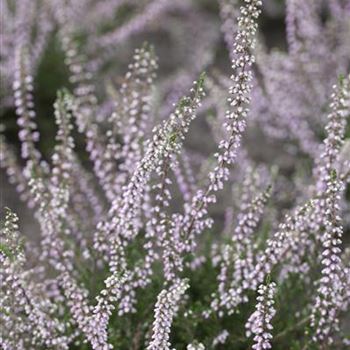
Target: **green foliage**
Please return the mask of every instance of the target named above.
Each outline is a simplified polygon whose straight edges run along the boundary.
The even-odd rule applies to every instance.
[[[13,259],[14,256],[11,250],[6,244],[0,243],[0,252],[5,255],[9,258]]]
[[[216,349],[244,350],[251,347],[252,343],[245,335],[245,324],[254,309],[256,295],[252,291],[248,295],[250,301],[239,306],[234,314],[221,317],[212,313],[208,319],[203,317],[203,312],[209,309],[212,294],[216,291],[217,283],[218,268],[214,267],[210,261],[210,233],[201,249],[207,260],[194,272],[187,268],[184,273],[190,280],[190,288],[184,301],[172,326],[171,342],[175,349],[186,349],[187,344],[197,341],[205,345],[207,349],[211,349],[213,340],[223,329],[227,329],[230,334],[225,345],[217,346]],[[299,274],[290,274],[289,278],[279,285],[276,295],[276,307],[278,311],[273,320],[274,332],[273,349],[280,350],[302,350],[306,349],[317,350],[308,342],[310,341],[308,305],[315,291],[313,286],[309,284],[305,278]],[[123,316],[113,315],[110,322],[109,331],[109,339],[116,349],[124,350],[135,349],[144,349],[145,342],[151,329],[154,315],[153,310],[156,299],[163,285],[161,266],[157,264],[152,282],[148,287],[137,292],[137,312],[131,315]],[[108,268],[102,271],[84,271],[86,281],[94,281],[96,292],[103,287],[103,280],[107,276]],[[130,248],[133,262],[139,261],[139,248],[137,244]],[[278,273],[277,271],[267,277],[267,282],[276,280]],[[90,349],[86,344],[71,348],[81,350]]]

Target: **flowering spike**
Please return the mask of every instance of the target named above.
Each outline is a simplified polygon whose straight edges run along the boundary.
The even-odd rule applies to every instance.
[[[167,289],[163,289],[159,294],[157,298],[157,302],[155,306],[155,315],[152,330],[152,338],[150,343],[147,348],[147,350],[169,350],[171,349],[169,341],[169,337],[171,329],[171,325],[174,318],[178,310],[181,299],[186,290],[189,286],[186,280],[177,280]]]
[[[339,331],[339,321],[338,314],[343,306],[343,292],[345,287],[343,279],[343,269],[340,256],[343,230],[339,216],[340,208],[339,203],[342,184],[338,180],[337,174],[335,169],[330,169],[326,192],[326,202],[324,214],[325,226],[325,231],[321,240],[323,248],[321,259],[322,268],[321,273],[321,278],[318,284],[317,296],[312,309],[311,325],[316,329],[312,339],[316,342],[331,344],[334,342],[334,334]]]
[[[252,347],[253,350],[264,350],[272,348],[271,342],[272,338],[272,326],[271,321],[274,316],[276,312],[274,305],[274,296],[276,288],[276,284],[273,282],[268,282],[259,286],[258,291],[257,303],[255,308],[255,312],[250,316],[246,324],[246,333],[247,337],[254,335],[253,339],[254,343]]]

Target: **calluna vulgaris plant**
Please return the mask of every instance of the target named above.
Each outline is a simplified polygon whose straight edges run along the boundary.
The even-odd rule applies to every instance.
[[[1,226],[0,265],[0,349],[134,349],[164,350],[169,349],[284,349],[306,350],[347,349],[350,345],[350,209],[349,205],[350,163],[350,2],[346,0],[285,0],[286,50],[271,50],[265,42],[261,16],[278,11],[277,1],[245,0],[218,0],[218,5],[223,40],[229,52],[232,67],[229,79],[214,53],[219,41],[214,20],[206,14],[201,1],[179,0],[19,0],[1,0],[1,114],[5,117],[1,127],[1,169],[32,215],[36,224],[25,227],[13,210],[5,207]],[[52,152],[43,152],[42,112],[37,107],[42,65],[53,50],[57,50],[58,62],[69,79],[59,91],[53,107],[56,135]],[[176,46],[174,51],[168,48],[164,60],[157,58],[157,49],[145,42],[136,49],[124,77],[114,79],[122,65],[117,59],[128,51],[135,39],[152,30]],[[163,79],[162,65],[178,66]],[[13,144],[13,128],[18,131],[20,150]]]

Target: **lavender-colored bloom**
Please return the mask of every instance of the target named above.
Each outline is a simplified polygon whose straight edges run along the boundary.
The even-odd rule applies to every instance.
[[[343,143],[347,118],[350,114],[350,75],[345,78],[341,78],[339,86],[333,86],[333,92],[331,96],[330,112],[328,116],[328,122],[325,129],[326,129],[327,136],[323,143],[323,150],[315,168],[315,175],[317,179],[316,189],[317,193],[321,193],[326,189],[330,170],[336,166],[337,164],[341,148]]]
[[[0,157],[0,164],[1,168],[5,169],[6,173],[9,183],[10,183],[16,186],[16,189],[19,194],[22,201],[26,202],[29,207],[34,207],[33,199],[31,198],[30,189],[28,185],[27,179],[25,175],[23,174],[21,166],[18,161],[15,151],[5,140],[4,135],[0,135],[0,150],[1,148]]]
[[[192,343],[188,345],[187,345],[186,349],[189,350],[205,350],[205,346],[201,343]]]
[[[155,318],[153,323],[152,332],[152,337],[150,343],[147,348],[147,350],[170,350],[169,335],[170,335],[172,321],[178,311],[180,301],[187,288],[189,287],[186,280],[177,280],[167,289],[163,289],[159,294],[157,298],[157,302],[155,306]]]
[[[343,269],[340,256],[343,230],[341,224],[339,214],[339,202],[342,185],[337,178],[336,171],[331,171],[329,175],[329,179],[327,183],[324,218],[325,231],[322,238],[322,244],[323,248],[321,260],[322,267],[321,278],[318,284],[317,296],[312,310],[311,325],[317,329],[313,337],[314,342],[326,342],[331,345],[334,340],[334,332],[339,331],[339,321],[338,314],[343,306],[343,290],[345,287],[343,279]]]
[[[63,349],[68,349],[68,341],[67,337],[63,336],[64,330],[64,324],[60,324],[58,320],[52,317],[49,310],[52,306],[50,301],[37,294],[36,285],[32,285],[27,282],[24,266],[26,259],[23,248],[19,243],[20,236],[18,222],[18,217],[11,210],[7,209],[5,219],[0,232],[1,241],[0,260],[2,267],[0,275],[1,287],[1,307],[6,311],[1,313],[1,324],[9,331],[4,342],[10,350],[12,346],[16,346],[17,340],[20,347],[27,346],[27,340],[21,337],[21,332],[29,332],[32,338],[32,343],[38,346],[43,345],[48,347],[59,346]],[[7,327],[15,325],[16,328],[12,330]],[[12,319],[7,316],[12,315]],[[22,317],[26,315],[27,319]]]
[[[272,334],[271,334],[273,327],[271,321],[274,316],[276,312],[274,305],[274,296],[276,288],[276,284],[273,282],[268,282],[270,283],[260,285],[258,289],[258,293],[257,302],[254,313],[250,316],[246,324],[246,334],[249,338],[251,335],[255,335],[253,339],[254,343],[251,349],[258,350],[264,350],[272,348],[271,342],[272,338]]]
[[[220,344],[225,344],[229,336],[229,332],[225,329],[226,330],[221,331],[214,339],[212,343],[213,347],[215,347]]]
[[[264,207],[270,195],[271,188],[268,189],[254,198],[248,206],[238,216],[238,222],[232,237],[232,242],[223,247],[222,259],[220,263],[220,272],[218,278],[219,283],[218,288],[218,299],[215,298],[212,302],[212,307],[218,311],[223,308],[227,310],[229,314],[234,313],[237,305],[248,301],[245,291],[248,289],[254,289],[255,285],[251,283],[250,275],[254,269],[256,264],[254,250],[254,244],[252,238],[254,231],[257,227],[263,212]]]
[[[107,133],[107,152],[113,162],[121,162],[117,176],[113,170],[113,167],[103,175],[104,181],[109,179],[109,194],[112,199],[120,194],[122,186],[128,181],[130,176],[134,172],[136,164],[141,160],[144,150],[145,135],[151,122],[151,102],[156,68],[157,70],[157,59],[154,53],[154,48],[146,44],[140,49],[136,49],[133,58],[133,62],[128,66],[129,70],[125,76],[124,81],[119,92],[115,98],[115,104],[114,111],[110,117],[109,122],[112,127]],[[122,140],[117,142],[117,138]]]
[[[262,22],[282,14],[273,0],[220,0],[217,9],[207,2],[158,0],[53,0],[1,0],[1,114],[5,116],[1,126],[0,147],[1,170],[29,207],[24,214],[28,226],[23,241],[16,215],[6,209],[0,232],[0,347],[9,350],[46,349],[51,350],[87,347],[97,350],[109,350],[113,348],[152,349],[223,347],[233,349],[242,345],[242,330],[253,338],[253,350],[288,346],[288,337],[297,334],[300,346],[338,347],[349,343],[342,331],[347,325],[342,323],[350,306],[349,251],[346,236],[350,222],[347,187],[350,181],[350,165],[347,123],[350,115],[350,76],[341,77],[332,89],[340,72],[349,72],[349,0],[316,1],[286,0],[286,49],[272,49],[269,31],[257,33],[262,4],[266,10]],[[72,93],[62,89],[53,105],[54,114],[48,113],[42,126],[42,79],[51,80],[46,63],[55,64],[59,73],[65,64]],[[278,321],[278,332],[272,341],[272,323],[276,285],[270,282],[270,276],[279,283],[281,300],[299,299],[289,307],[288,319],[282,311]],[[233,69],[231,80],[224,70],[219,19]],[[145,37],[155,43],[161,68],[155,80],[158,62],[152,45],[146,44],[135,50],[129,63],[130,52]],[[46,121],[55,125],[56,135],[52,149],[46,145]],[[252,292],[258,290],[257,309],[249,316]],[[6,200],[12,189],[5,186],[1,193]],[[19,134],[19,147],[14,146],[14,131]],[[305,324],[311,324],[308,334],[301,331]],[[118,76],[127,63],[126,75]],[[198,74],[207,70],[207,80]]]
[[[28,51],[23,47],[18,47],[15,58],[15,79],[13,83],[14,97],[15,101],[16,111],[18,118],[17,122],[20,128],[19,134],[19,138],[21,142],[21,154],[23,159],[29,161],[28,165],[29,169],[33,169],[35,171],[39,171],[39,163],[41,159],[41,155],[36,148],[36,143],[40,139],[35,120],[35,115],[33,97],[32,93],[33,89],[33,78],[29,72]]]
[[[229,91],[231,96],[228,100],[231,108],[226,112],[226,122],[224,126],[226,130],[226,135],[225,139],[221,140],[218,147],[218,151],[215,156],[217,164],[214,169],[208,175],[209,183],[206,189],[197,191],[192,200],[185,208],[185,213],[180,230],[180,237],[187,241],[185,250],[192,250],[194,245],[194,235],[199,233],[212,224],[212,220],[202,219],[206,216],[208,205],[216,202],[216,197],[214,193],[222,189],[224,184],[229,178],[229,167],[234,164],[237,156],[237,150],[241,143],[242,134],[246,126],[246,119],[248,112],[248,107],[250,100],[251,83],[252,77],[251,67],[255,59],[251,52],[255,45],[255,36],[257,28],[257,19],[260,13],[261,1],[254,1],[246,0],[246,7],[241,7],[241,14],[238,20],[238,24],[239,28],[235,40],[233,52],[234,57],[232,64],[235,71],[232,77],[233,85]],[[179,229],[175,228],[174,232]]]

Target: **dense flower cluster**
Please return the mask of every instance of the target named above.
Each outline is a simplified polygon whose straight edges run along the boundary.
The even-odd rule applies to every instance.
[[[233,83],[229,90],[230,96],[228,101],[231,108],[226,112],[226,122],[223,124],[227,134],[225,138],[219,142],[218,151],[215,155],[217,163],[214,169],[208,174],[209,182],[208,188],[204,190],[200,189],[194,196],[191,205],[186,209],[187,213],[183,220],[183,230],[187,239],[193,232],[200,233],[208,223],[198,219],[203,217],[206,213],[208,204],[215,203],[216,199],[212,193],[222,189],[224,184],[229,179],[229,167],[234,163],[237,156],[237,149],[240,147],[242,135],[246,126],[246,118],[249,111],[247,107],[250,101],[251,82],[252,78],[251,66],[254,62],[254,57],[251,53],[255,46],[255,36],[257,28],[257,19],[260,13],[261,1],[248,1],[246,7],[241,7],[241,15],[238,19],[238,31],[234,41],[232,66],[234,73],[231,78]]]
[[[235,307],[241,303],[249,300],[244,292],[248,289],[255,289],[256,286],[250,280],[250,275],[254,269],[256,263],[254,253],[254,243],[251,237],[256,229],[263,213],[263,209],[270,195],[271,189],[270,187],[266,191],[254,198],[244,211],[238,215],[238,221],[235,229],[232,235],[232,243],[225,246],[223,248],[220,264],[220,273],[218,277],[219,283],[218,289],[219,299],[215,298],[212,303],[212,309],[226,308],[229,313],[235,312]]]
[[[155,306],[155,318],[152,329],[153,329],[152,338],[147,348],[149,350],[170,350],[169,335],[171,327],[172,321],[178,310],[180,301],[182,296],[185,292],[188,287],[187,282],[183,280],[179,280],[174,283],[169,289],[162,290],[159,294],[157,298],[157,302]]]
[[[256,310],[249,318],[246,324],[247,336],[254,335],[254,344],[251,349],[258,350],[272,349],[271,341],[272,337],[271,332],[272,328],[271,321],[274,316],[276,312],[274,305],[274,295],[276,286],[274,282],[270,282],[266,285],[260,285],[258,289],[258,294],[257,301]]]
[[[343,291],[347,286],[347,280],[344,281],[344,272],[340,256],[343,230],[341,224],[339,203],[342,184],[337,179],[337,173],[334,171],[330,173],[326,193],[326,209],[324,214],[325,222],[325,231],[322,238],[323,251],[322,252],[322,270],[321,272],[322,276],[319,282],[318,293],[313,310],[311,321],[313,326],[317,328],[314,336],[314,340],[332,344],[334,331],[339,331],[339,323],[338,314],[342,307],[343,301]]]
[[[50,349],[136,350],[205,349],[252,349],[340,350],[349,345],[350,269],[349,228],[350,143],[349,138],[350,102],[350,1],[286,0],[284,7],[276,0],[219,0],[216,8],[211,1],[163,0],[1,0],[0,102],[0,170],[2,176],[1,200],[17,206],[15,192],[28,208],[18,204],[19,217],[6,207],[0,229],[0,348],[5,350]],[[285,11],[285,29],[280,50],[275,50],[265,24],[269,17],[278,16]],[[226,45],[232,72],[227,75],[222,51]],[[48,82],[57,75],[53,82],[52,97]],[[141,44],[139,39],[152,41]]]

